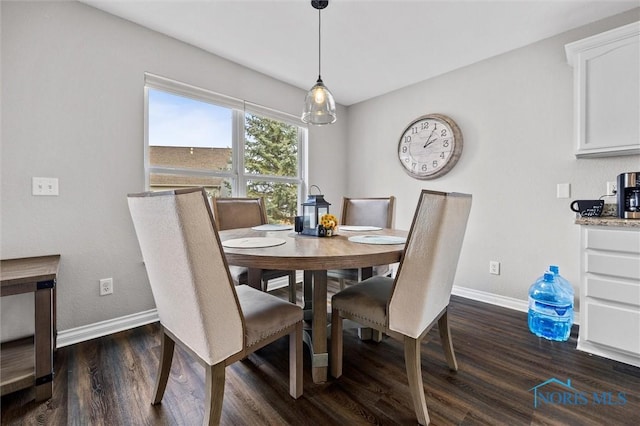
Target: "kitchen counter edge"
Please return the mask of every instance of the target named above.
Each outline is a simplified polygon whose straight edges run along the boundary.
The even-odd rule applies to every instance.
[[[579,225],[596,226],[620,227],[631,228],[640,228],[640,219],[624,219],[616,217],[577,217],[574,223]]]

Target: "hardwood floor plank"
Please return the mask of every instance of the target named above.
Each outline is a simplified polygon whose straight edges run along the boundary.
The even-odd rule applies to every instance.
[[[575,327],[568,342],[551,342],[532,335],[528,330],[526,314],[453,296],[449,316],[450,328],[459,368],[457,372],[449,371],[436,326],[421,345],[422,375],[429,414],[433,425],[640,425],[640,369],[575,350],[578,331]],[[53,399],[41,404],[34,403],[32,390],[24,390],[2,397],[1,425],[192,425],[201,423],[204,413],[204,368],[177,346],[166,391],[161,405],[151,406],[160,353],[160,328],[157,323],[59,349],[56,354]],[[416,424],[405,368],[402,343],[386,338],[380,343],[359,340],[354,329],[344,333],[344,354],[343,377],[320,384],[312,383],[309,352],[304,352],[304,395],[295,401],[288,394],[288,339],[284,338],[227,368],[225,394],[221,422],[225,425],[393,425]],[[580,405],[544,403],[535,408],[533,388],[552,378],[565,382],[569,379],[574,389],[590,398],[588,403]],[[593,403],[593,393],[602,398],[611,398],[611,404]],[[553,384],[548,391],[561,395],[566,389]],[[615,405],[619,392],[625,395],[625,404]],[[286,300],[286,288],[274,293]],[[337,283],[330,282],[330,291],[337,291]]]

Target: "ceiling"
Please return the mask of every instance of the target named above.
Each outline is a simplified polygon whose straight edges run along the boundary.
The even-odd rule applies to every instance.
[[[638,0],[606,1],[571,0],[513,0],[501,1],[479,0],[331,0],[328,7],[322,11],[322,77],[338,103],[348,106],[526,45],[585,24],[638,7]],[[306,0],[82,0],[82,2],[180,40],[305,90],[314,85],[318,72],[318,12]]]

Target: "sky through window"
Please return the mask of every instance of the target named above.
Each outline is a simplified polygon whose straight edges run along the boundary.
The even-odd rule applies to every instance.
[[[214,148],[230,148],[232,144],[232,110],[227,108],[153,89],[149,89],[148,97],[149,131],[149,146],[197,147]]]

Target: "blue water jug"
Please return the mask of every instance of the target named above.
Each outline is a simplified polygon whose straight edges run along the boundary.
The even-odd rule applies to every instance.
[[[566,341],[569,337],[573,320],[573,297],[559,283],[555,275],[551,272],[545,272],[546,273],[532,285],[529,290],[529,299],[528,322],[530,331],[537,336],[556,341]]]
[[[555,265],[549,265],[549,271],[555,274],[556,279],[560,285],[565,291],[571,295],[572,301],[572,305],[574,305],[574,291],[573,287],[570,282],[560,275],[559,270],[559,266]]]

